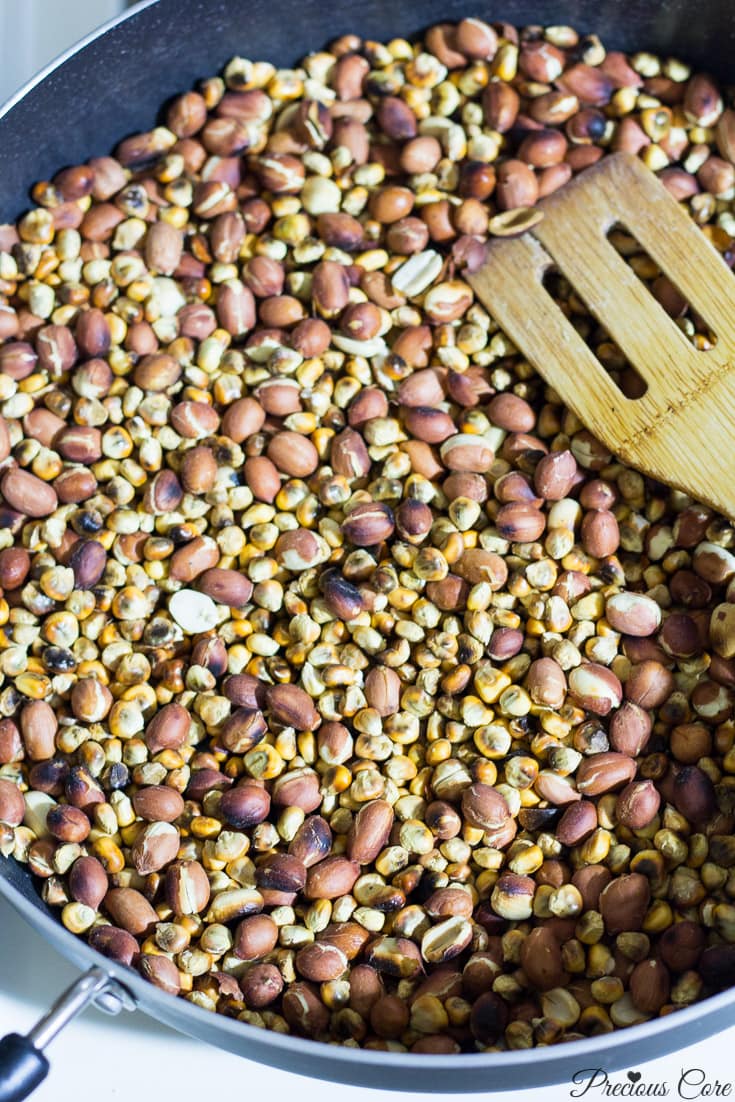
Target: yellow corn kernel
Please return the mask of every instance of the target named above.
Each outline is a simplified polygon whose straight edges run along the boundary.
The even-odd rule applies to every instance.
[[[94,855],[98,858],[109,875],[121,872],[125,867],[125,859],[121,850],[117,844],[109,837],[106,836],[96,839],[91,846]]]

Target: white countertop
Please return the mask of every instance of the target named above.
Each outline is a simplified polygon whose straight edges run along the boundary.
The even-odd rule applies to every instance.
[[[238,1102],[265,1098],[265,1090],[275,1102],[297,1094],[300,1102],[389,1102],[391,1095],[382,1091],[322,1083],[256,1064],[177,1034],[138,1012],[113,1018],[90,1009],[47,1049],[52,1072],[33,1097],[38,1102],[168,1102],[205,1102],[226,1097]],[[0,900],[0,1034],[27,1031],[76,975],[76,971]],[[629,1070],[641,1079],[630,1078],[623,1072],[611,1074],[607,1090],[590,1088],[583,1096],[590,1101],[614,1096],[630,1097],[636,1087],[667,1083],[669,1099],[735,1098],[735,1028],[670,1056]],[[580,1088],[568,1084],[525,1093],[535,1102],[555,1102],[579,1095]],[[489,1093],[475,1097],[498,1102],[522,1102],[523,1093]],[[701,1069],[708,1085],[718,1080],[725,1093],[705,1093],[705,1082],[699,1083]],[[678,1083],[682,1069],[696,1069],[679,1091]],[[426,1102],[426,1096],[413,1093],[400,1096],[408,1102]],[[468,1095],[443,1095],[444,1100],[470,1099]]]
[[[126,0],[0,0],[0,103],[4,102],[18,87],[70,45],[83,37],[91,30],[124,10]]]

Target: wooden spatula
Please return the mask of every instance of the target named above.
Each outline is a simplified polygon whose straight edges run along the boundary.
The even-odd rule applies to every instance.
[[[524,355],[596,437],[624,462],[735,518],[735,279],[720,256],[661,183],[632,155],[616,153],[540,204],[545,217],[525,236],[492,241],[482,267],[467,278],[480,300]],[[544,273],[552,266],[560,270],[648,385],[645,395],[637,399],[626,398],[543,286]],[[709,351],[696,350],[606,238],[618,222],[633,235],[714,332],[718,341]]]

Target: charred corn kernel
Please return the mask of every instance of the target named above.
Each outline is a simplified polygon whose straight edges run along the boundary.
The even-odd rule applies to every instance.
[[[624,992],[624,987],[621,979],[617,977],[609,977],[607,976],[593,981],[590,986],[590,992],[598,1003],[605,1005],[609,1005],[621,998]]]
[[[506,727],[498,723],[493,723],[479,728],[474,732],[473,739],[476,748],[484,757],[496,760],[504,758],[511,745],[511,735]]]
[[[635,854],[630,863],[631,872],[638,872],[644,874],[653,884],[661,882],[666,872],[666,867],[664,859],[661,853],[653,849],[648,850],[642,850]]]
[[[650,939],[643,933],[631,931],[619,934],[616,940],[616,946],[625,956],[634,961],[639,962],[645,959],[649,955],[650,949]]]
[[[562,946],[562,963],[565,971],[575,974],[584,974],[586,967],[586,955],[584,945],[576,937],[565,942]]]
[[[476,674],[474,680],[474,685],[478,694],[485,703],[492,704],[499,700],[502,693],[510,687],[510,678],[499,670],[484,665]]]
[[[61,920],[66,929],[75,934],[81,934],[89,930],[94,923],[97,916],[96,912],[90,907],[78,902],[70,902],[63,907],[61,913]]]
[[[689,837],[688,854],[686,861],[687,866],[691,868],[701,868],[707,858],[709,851],[709,839],[703,834],[694,834]]]
[[[99,859],[109,876],[121,872],[125,867],[125,858],[120,848],[113,840],[108,837],[103,837],[95,840],[91,847],[94,855]]]
[[[140,821],[137,821],[120,828],[120,836],[123,846],[132,846],[141,830],[142,829]]]
[[[578,889],[572,884],[567,884],[555,889],[549,900],[549,909],[554,916],[561,917],[571,917],[580,914],[583,908],[583,901],[582,896]]]
[[[504,775],[506,782],[516,789],[522,789],[529,788],[534,782],[538,775],[538,762],[533,758],[522,755],[511,757],[506,763],[504,769]]]
[[[42,633],[48,643],[65,648],[71,647],[79,637],[79,627],[77,619],[72,612],[61,611],[63,612],[53,613],[47,617],[43,624]]]
[[[491,76],[495,77],[503,81],[511,81],[516,76],[519,50],[517,46],[506,42],[501,44],[492,61],[490,67]]]
[[[584,1008],[581,1013],[577,1025],[579,1030],[588,1036],[596,1036],[614,1031],[614,1025],[609,1015],[603,1006],[597,1006],[593,1005]]]
[[[191,832],[196,838],[203,839],[215,838],[220,832],[222,828],[222,824],[219,820],[206,816],[197,815],[193,817],[190,823]]]
[[[674,920],[673,912],[671,906],[664,900],[657,899],[652,903],[643,919],[642,926],[642,930],[648,934],[656,934],[661,932],[671,926]]]
[[[285,763],[273,746],[261,744],[246,754],[243,760],[248,774],[256,779],[269,780],[279,776],[285,767]]]
[[[541,999],[541,1006],[544,1016],[553,1023],[563,1028],[570,1028],[578,1021],[581,1011],[579,1004],[572,994],[566,988],[555,988],[542,994]]]
[[[604,921],[599,911],[589,910],[583,913],[580,918],[575,929],[575,934],[579,941],[587,945],[593,945],[599,942],[604,935],[605,931]]]
[[[527,843],[514,849],[508,858],[508,866],[512,872],[521,875],[531,875],[539,869],[544,861],[544,854],[536,844]]]
[[[121,700],[114,703],[109,714],[108,721],[110,733],[115,737],[123,739],[130,739],[144,730],[145,722],[141,710],[133,703]]]
[[[608,831],[598,828],[593,833],[590,837],[583,842],[579,848],[580,856],[583,862],[587,864],[598,864],[604,861],[610,852],[611,837]]]
[[[120,701],[127,702],[136,705],[139,710],[145,715],[151,713],[157,707],[157,701],[156,692],[151,684],[138,684],[127,686],[119,695]]]
[[[611,974],[615,966],[614,958],[607,946],[598,943],[591,945],[588,954],[587,976],[590,978],[599,978]]]
[[[32,700],[44,700],[51,694],[51,683],[48,677],[43,675],[25,672],[18,675],[15,679],[15,686],[18,692]]]

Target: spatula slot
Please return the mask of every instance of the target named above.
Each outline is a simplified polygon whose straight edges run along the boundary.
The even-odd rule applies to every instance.
[[[631,423],[646,416],[645,403],[628,396],[606,369],[575,324],[574,312],[561,306],[554,292],[553,281],[566,279],[539,241],[529,234],[522,239],[495,242],[492,247],[492,262],[483,266],[476,279],[469,277],[482,302],[492,300],[494,317],[515,343],[525,350],[531,362],[537,365],[543,361],[543,376],[567,404],[579,388],[588,389],[596,396],[595,410],[587,413],[587,425],[593,432],[600,416],[618,416],[624,409]],[[578,298],[579,311],[576,320],[592,319],[588,307]],[[524,297],[506,293],[516,285],[524,286]],[[635,397],[645,397],[645,381],[640,378]]]
[[[577,205],[575,231],[564,218],[544,218],[532,231],[554,264],[561,270],[589,310],[590,315],[600,323],[628,361],[635,364],[648,386],[662,394],[672,386],[687,387],[693,376],[706,374],[705,362],[695,352],[680,329],[659,304],[647,288],[607,240],[607,230],[621,220],[622,210],[615,210],[613,217],[607,209],[599,216],[600,212]]]
[[[675,323],[687,340],[696,351],[708,352],[714,348],[718,339],[705,320],[696,310],[677,282],[664,272],[632,230],[622,222],[616,222],[607,233],[608,242],[622,258],[664,311]]]
[[[642,398],[648,390],[648,383],[625,356],[621,348],[614,342],[605,328],[594,315],[586,303],[564,275],[554,264],[543,272],[542,284],[544,288],[555,301],[566,318],[619,389],[622,395],[633,400]]]

